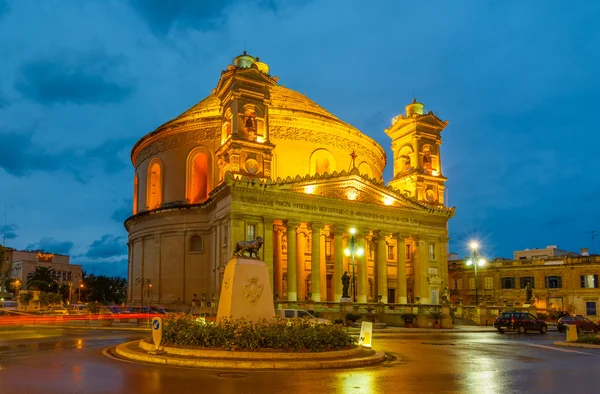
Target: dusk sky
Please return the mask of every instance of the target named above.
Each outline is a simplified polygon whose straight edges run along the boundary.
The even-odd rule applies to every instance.
[[[450,250],[464,257],[469,239],[480,239],[482,253],[489,257],[512,257],[512,251],[555,244],[569,251],[592,246],[590,230],[600,230],[599,129],[594,119],[600,105],[600,3],[591,0],[574,3],[559,1],[334,1],[266,0],[262,1],[60,0],[0,0],[0,241],[13,248],[39,248],[68,255],[90,273],[126,276],[127,235],[122,222],[131,214],[133,169],[128,155],[136,140],[206,97],[217,84],[221,71],[244,49],[268,63],[281,84],[298,91],[378,141],[386,150],[389,160],[383,177],[388,182],[392,176],[390,141],[383,131],[414,97],[450,124],[443,133],[442,162],[450,205],[457,207],[455,217],[449,221]],[[594,251],[600,251],[600,233]]]

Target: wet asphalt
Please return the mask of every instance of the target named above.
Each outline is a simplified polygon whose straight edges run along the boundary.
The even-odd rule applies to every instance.
[[[206,393],[266,393],[270,394],[321,393],[559,393],[577,392],[590,393],[600,392],[600,350],[560,347],[553,345],[554,341],[564,340],[565,335],[553,331],[546,334],[499,334],[495,332],[443,334],[374,334],[374,348],[388,353],[388,360],[380,365],[356,369],[282,372],[262,371],[224,371],[189,369],[133,363],[107,357],[103,351],[125,341],[142,338],[146,334],[134,332],[81,330],[54,328],[50,329],[24,329],[17,332],[0,331],[0,393]]]

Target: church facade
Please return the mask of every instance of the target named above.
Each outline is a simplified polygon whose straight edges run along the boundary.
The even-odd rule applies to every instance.
[[[387,184],[381,178],[387,160],[383,148],[371,138],[323,109],[304,95],[279,85],[266,63],[244,53],[224,70],[212,94],[182,114],[140,139],[132,149],[131,157],[134,168],[133,215],[124,222],[129,235],[129,278],[128,301],[132,304],[189,305],[193,298],[218,298],[222,286],[228,286],[223,270],[232,255],[237,241],[261,238],[265,241],[258,255],[268,267],[275,298],[291,301],[311,299],[317,302],[338,302],[342,294],[341,278],[344,272],[355,273],[357,285],[351,291],[359,303],[378,302],[439,304],[441,291],[448,283],[447,248],[447,224],[455,209],[444,206],[444,183],[440,155],[441,133],[447,124],[415,101],[406,107],[406,113],[394,118],[387,132],[393,151],[394,179]],[[355,239],[365,252],[354,260],[343,253],[349,241],[351,227],[356,230]]]

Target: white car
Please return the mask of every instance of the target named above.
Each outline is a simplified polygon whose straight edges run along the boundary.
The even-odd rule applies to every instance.
[[[284,318],[307,318],[317,323],[326,324],[330,323],[329,319],[318,318],[314,317],[311,313],[305,310],[297,309],[276,309],[276,316]]]
[[[69,313],[67,309],[63,307],[54,307],[51,309],[51,313],[53,314],[62,315],[66,315]]]

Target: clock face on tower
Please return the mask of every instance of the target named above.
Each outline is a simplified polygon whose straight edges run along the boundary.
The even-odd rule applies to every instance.
[[[425,197],[427,201],[431,203],[435,202],[436,198],[435,191],[432,189],[427,189],[425,193]]]
[[[248,158],[245,163],[245,168],[248,173],[253,175],[257,173],[259,169],[259,165],[258,161],[252,158]]]

